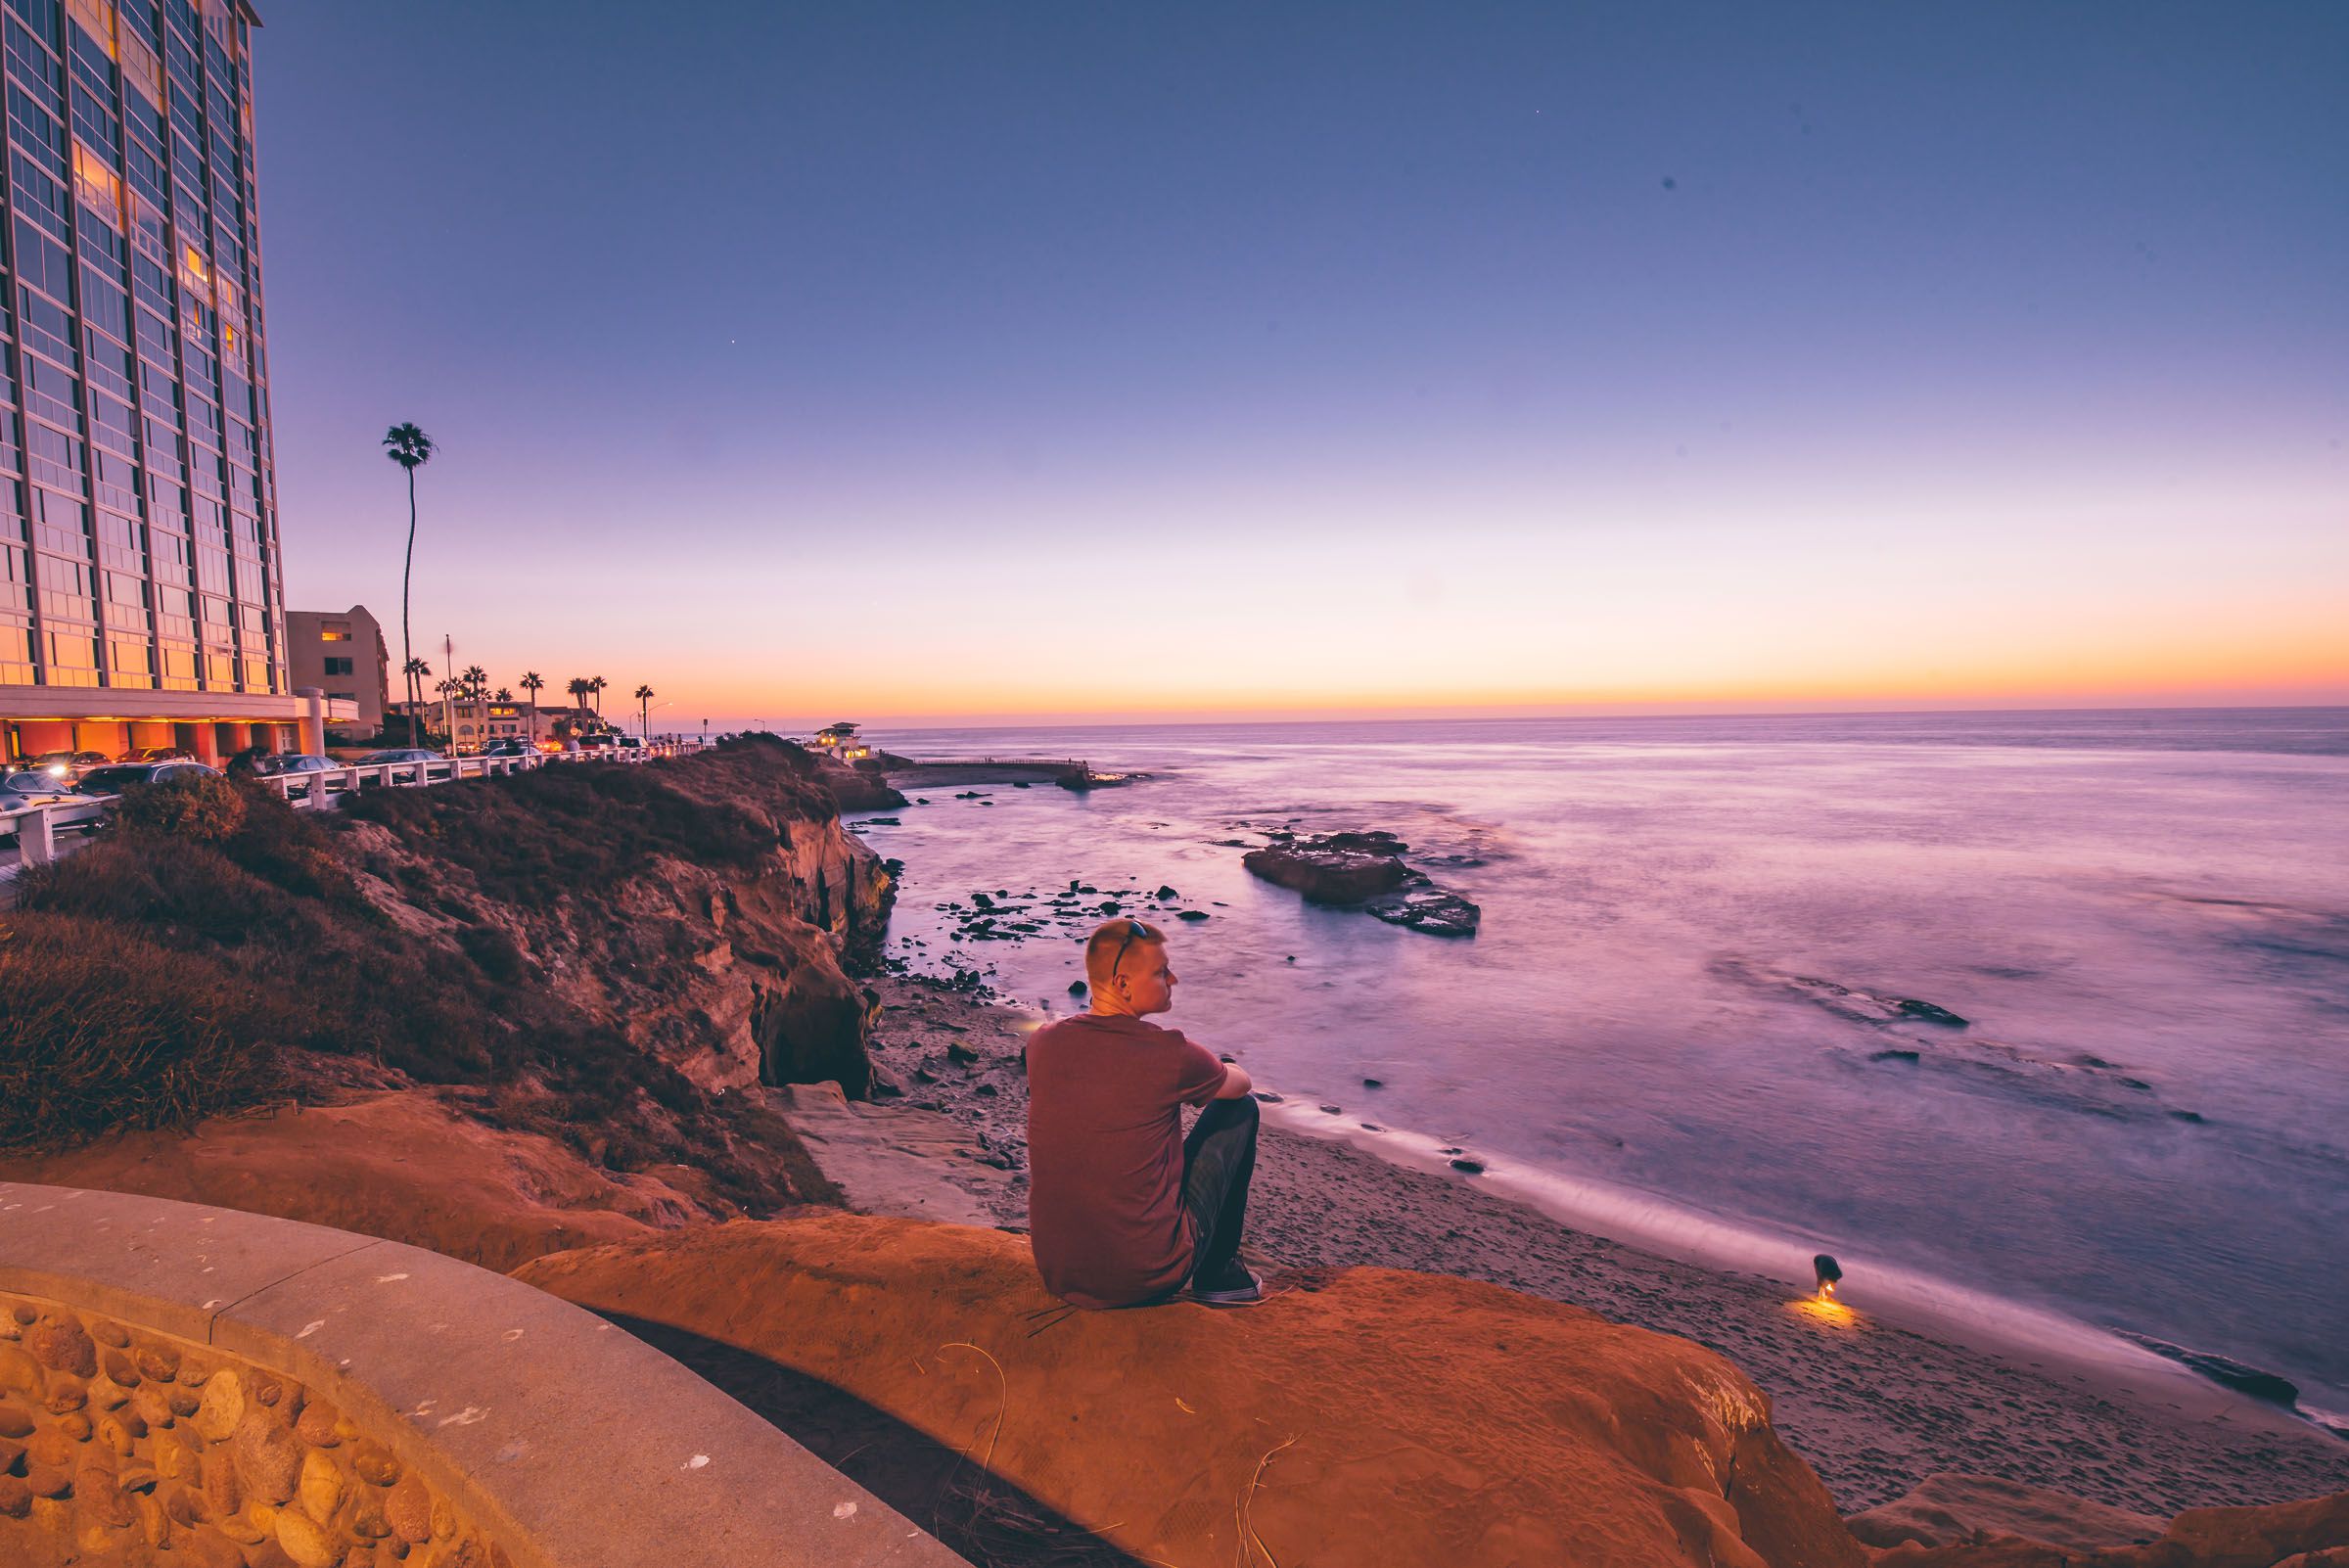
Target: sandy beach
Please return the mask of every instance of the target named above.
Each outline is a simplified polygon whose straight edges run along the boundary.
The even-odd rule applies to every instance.
[[[2162,1516],[2189,1506],[2281,1501],[2349,1488],[2349,1445],[2291,1416],[2210,1386],[2175,1378],[2141,1386],[1887,1325],[1865,1312],[1821,1311],[1782,1280],[1705,1268],[1576,1230],[1527,1206],[1480,1189],[1476,1176],[1412,1170],[1344,1142],[1285,1130],[1267,1119],[1249,1242],[1275,1286],[1302,1271],[1370,1264],[1458,1274],[1587,1307],[1621,1321],[1689,1337],[1728,1356],[1773,1397],[1778,1430],[1817,1470],[1847,1513],[1887,1501],[1937,1471],[1999,1475]],[[916,1154],[1004,1227],[1025,1226],[1024,1084],[1018,1053],[1034,1015],[903,977],[879,981],[882,1008],[872,1057],[904,1093],[881,1103],[944,1115],[968,1135],[964,1142],[930,1135]]]

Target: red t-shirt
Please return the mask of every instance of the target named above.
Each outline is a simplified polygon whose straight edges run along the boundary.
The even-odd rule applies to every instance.
[[[1181,1106],[1206,1104],[1224,1080],[1224,1067],[1216,1055],[1177,1033],[1132,1017],[1084,1014],[1037,1030],[1028,1044],[1030,1217],[1033,1253],[1046,1288],[1066,1301],[1084,1308],[1118,1308],[1167,1293],[1183,1284],[1196,1245],[1181,1198],[1183,1172]]]

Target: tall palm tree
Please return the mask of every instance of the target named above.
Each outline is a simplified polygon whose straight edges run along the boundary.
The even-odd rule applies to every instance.
[[[567,690],[574,700],[574,707],[583,715],[586,711],[591,688],[589,680],[585,677],[572,677],[567,686]]]
[[[488,691],[488,677],[484,669],[477,664],[467,668],[459,678],[461,693],[468,702],[476,706],[481,735],[485,738],[488,732],[485,709]]]
[[[649,702],[656,694],[649,684],[640,684],[631,695],[640,703],[640,738],[649,741]]]
[[[593,697],[597,718],[601,718],[601,694],[609,684],[605,677],[599,675],[588,677],[588,688]]]
[[[530,716],[530,727],[529,734],[531,744],[535,745],[537,740],[536,727],[537,694],[546,685],[543,678],[536,670],[529,670],[520,681],[521,687],[529,693]]]
[[[390,428],[382,440],[388,456],[405,470],[411,515],[403,570],[402,614],[403,658],[408,668],[417,663],[412,656],[409,608],[417,513],[414,471],[433,457],[436,443],[414,423],[402,423]],[[410,668],[409,697],[413,704],[422,704],[422,684]]]
[[[422,699],[422,679],[430,674],[432,667],[425,659],[410,656],[404,663],[403,671],[409,696],[407,712],[407,739],[410,744],[415,743],[421,718]]]

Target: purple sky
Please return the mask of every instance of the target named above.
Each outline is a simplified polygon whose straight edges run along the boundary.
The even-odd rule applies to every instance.
[[[527,668],[656,686],[671,720],[1397,710],[2110,701],[2349,701],[2349,8],[2338,5],[1331,6],[347,4],[276,0],[256,40],[264,253],[289,596],[302,609],[366,603],[395,629],[405,500],[378,438],[412,418],[444,448],[423,475],[415,631],[509,683]]]

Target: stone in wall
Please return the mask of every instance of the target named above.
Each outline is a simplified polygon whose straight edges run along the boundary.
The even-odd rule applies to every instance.
[[[380,1440],[292,1377],[215,1351],[42,1301],[0,1293],[0,1563],[22,1568],[511,1568],[506,1552]]]

